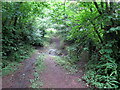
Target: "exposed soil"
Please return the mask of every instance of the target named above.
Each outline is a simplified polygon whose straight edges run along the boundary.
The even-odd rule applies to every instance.
[[[12,75],[4,76],[2,79],[2,87],[5,88],[29,88],[30,84],[30,81],[28,80],[35,78],[33,77],[34,67],[34,62],[35,62],[37,57],[40,53],[44,53],[46,57],[45,57],[44,61],[45,67],[44,71],[40,74],[40,78],[43,83],[43,86],[39,88],[87,88],[86,84],[82,81],[78,82],[77,79],[82,77],[83,73],[83,68],[80,68],[78,73],[74,74],[67,74],[67,71],[65,70],[60,66],[55,63],[53,59],[54,59],[53,57],[54,55],[63,56],[64,54],[64,53],[59,51],[60,47],[60,42],[59,38],[54,37],[54,38],[51,39],[50,44],[51,42],[50,46],[45,49],[41,50],[40,47],[36,47],[37,50],[36,51],[31,57],[32,58],[27,59],[20,64],[22,64],[17,71],[11,74]]]
[[[30,84],[29,80],[32,78],[33,78],[32,72],[33,74],[34,70],[34,63],[36,59],[37,55],[38,57],[39,52],[37,50],[30,58],[25,60],[25,61],[22,62],[20,67],[18,67],[18,70],[12,74],[4,77],[2,79],[2,88],[28,88]]]
[[[55,55],[59,55],[63,56],[62,55],[67,54],[62,52],[63,53],[61,54],[61,52],[60,52],[56,54],[55,51],[59,49],[60,49],[60,43],[59,38],[55,38],[55,37],[50,41],[52,42],[48,49],[46,50],[48,50],[47,53],[48,54],[47,57],[45,57],[44,61],[46,69],[45,67],[45,69],[40,75],[40,77],[43,83],[43,86],[40,88],[87,88],[86,84],[85,83],[81,81],[79,82],[77,81],[79,77],[80,80],[83,74],[83,71],[80,69],[78,73],[74,74],[67,74],[69,73],[60,66],[55,63],[53,59],[54,59],[53,56]]]
[[[77,74],[77,76],[75,75],[67,74],[67,72],[62,68],[55,63],[52,57],[53,56],[47,56],[45,59],[45,63],[46,67],[45,69],[40,76],[41,80],[43,81],[43,85],[42,88],[86,88],[86,85],[82,82],[78,82],[77,79],[80,78]]]

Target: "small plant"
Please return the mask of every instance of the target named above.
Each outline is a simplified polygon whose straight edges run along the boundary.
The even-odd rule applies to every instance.
[[[58,65],[62,66],[63,68],[69,71],[68,75],[70,73],[71,74],[75,74],[73,73],[77,72],[77,66],[69,62],[69,61],[66,57],[54,56],[52,56],[56,59],[54,59]]]
[[[8,75],[9,74],[15,71],[16,69],[17,71],[17,67],[21,64],[18,63],[30,57],[35,50],[34,51],[34,47],[33,49],[32,47],[28,45],[24,45],[24,46],[19,47],[19,50],[15,52],[10,56],[6,57],[7,56],[3,56],[2,65],[2,76]]]
[[[40,79],[40,74],[44,69],[45,67],[43,62],[44,56],[45,55],[41,54],[40,55],[37,59],[35,63],[35,72],[33,73],[34,79],[30,79],[31,85],[30,87],[33,88],[38,88],[44,85],[43,84],[43,83]]]
[[[34,72],[33,75],[34,75],[34,79],[30,79],[31,85],[30,87],[34,88],[38,88],[42,86],[43,86],[43,82],[41,81],[39,77],[39,73],[38,72]]]
[[[86,71],[84,76],[83,77],[84,81],[85,79],[87,83],[95,87],[100,88],[118,88],[118,83],[119,85],[118,78],[118,74],[117,67],[118,67],[116,63],[114,62],[116,61],[113,57],[115,56],[112,56],[113,52],[114,51],[110,48],[115,44],[112,45],[110,42],[108,43],[99,50],[99,53],[93,54],[91,58],[91,59],[86,66],[86,70],[88,71]],[[99,59],[99,63],[98,61]]]
[[[13,62],[11,63],[4,68],[2,70],[2,76],[4,76],[14,72],[16,69],[17,71],[17,68],[20,64],[17,62]]]
[[[43,60],[44,58],[44,54],[40,54],[39,58],[38,56],[36,63],[35,61],[35,70],[38,72],[42,72],[44,69],[45,68]]]

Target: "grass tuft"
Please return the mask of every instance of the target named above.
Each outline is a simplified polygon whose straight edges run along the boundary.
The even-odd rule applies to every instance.
[[[42,86],[43,86],[43,82],[41,81],[39,75],[40,77],[40,73],[44,70],[45,66],[43,60],[44,60],[44,56],[45,55],[41,54],[40,55],[37,59],[35,63],[35,72],[33,73],[34,79],[30,79],[31,85],[30,87],[33,88],[38,88]]]
[[[77,66],[69,62],[66,57],[54,56],[53,56],[56,63],[61,66],[65,69],[69,71],[68,75],[69,74],[73,74],[78,71],[77,68]]]

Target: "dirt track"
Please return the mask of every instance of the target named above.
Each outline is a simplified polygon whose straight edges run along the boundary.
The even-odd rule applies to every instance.
[[[45,69],[40,76],[42,81],[43,81],[43,85],[42,88],[86,88],[85,82],[84,84],[82,81],[80,82],[77,81],[78,78],[81,78],[77,75],[73,75],[67,74],[67,71],[66,71],[55,63],[53,59],[55,59],[51,56],[54,56],[54,52],[49,54],[48,54],[44,61],[45,63],[46,68]],[[50,41],[53,43],[49,46],[49,49],[56,50],[56,49],[60,49],[60,43],[59,38],[54,38]],[[82,72],[81,73],[82,75]]]
[[[35,62],[37,57],[39,54],[39,52],[41,52],[44,53],[46,57],[45,57],[44,61],[45,65],[45,69],[44,70],[40,75],[40,79],[42,80],[43,84],[43,86],[39,88],[87,88],[87,86],[82,81],[78,82],[77,80],[79,77],[80,79],[83,73],[81,68],[80,72],[81,70],[81,73],[75,75],[67,74],[67,71],[65,70],[61,67],[57,65],[54,61],[52,56],[55,55],[55,51],[51,53],[49,53],[49,51],[50,49],[55,50],[60,48],[60,43],[59,38],[52,38],[51,41],[51,45],[44,50],[43,51],[43,52],[40,50],[42,49],[37,48],[36,52],[30,57],[32,58],[26,59],[26,60],[22,62],[22,66],[20,66],[18,70],[12,74],[7,76],[3,77],[3,82],[2,80],[3,86],[3,88],[27,88],[31,85],[30,84],[29,80],[33,78],[34,78],[32,74],[34,71],[34,62]]]
[[[2,87],[5,88],[28,88],[30,84],[29,80],[32,78],[33,78],[32,72],[33,74],[34,70],[34,63],[36,59],[36,58],[38,55],[38,51],[37,51],[30,57],[32,58],[27,59],[21,63],[21,65],[18,69],[17,71],[10,75],[6,76],[2,78]]]

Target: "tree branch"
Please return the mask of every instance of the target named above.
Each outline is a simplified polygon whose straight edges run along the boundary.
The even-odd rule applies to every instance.
[[[97,2],[96,4],[96,0],[93,0],[94,4],[97,9],[100,15],[101,13],[102,15],[102,13],[99,8]]]

